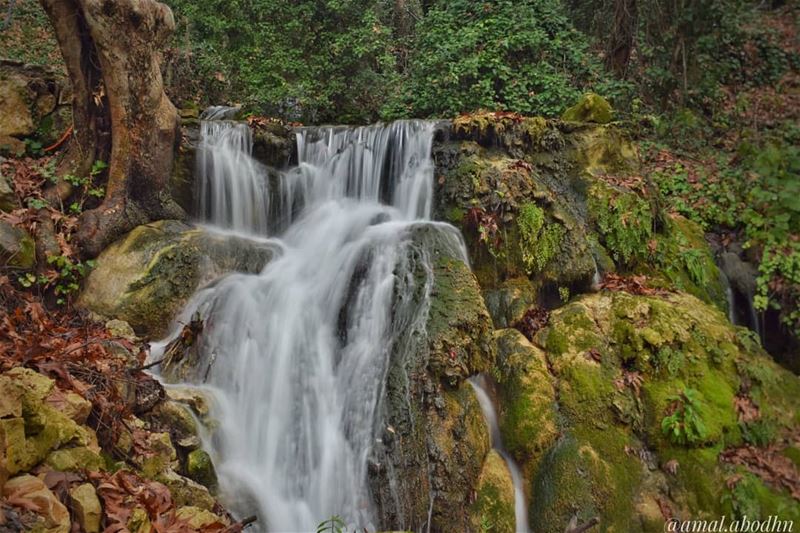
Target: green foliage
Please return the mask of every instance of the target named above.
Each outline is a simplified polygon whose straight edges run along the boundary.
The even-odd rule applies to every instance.
[[[545,223],[545,212],[534,203],[526,203],[521,206],[516,220],[520,234],[519,244],[523,262],[529,274],[542,270],[559,251],[565,232],[564,227],[557,223]]]
[[[740,422],[739,426],[741,430],[743,439],[749,444],[760,447],[767,447],[774,441],[777,436],[778,430],[776,423],[768,419],[761,419],[746,423]]]
[[[74,261],[63,255],[48,257],[47,261],[56,271],[57,277],[52,281],[48,281],[49,285],[53,287],[59,305],[66,304],[70,296],[76,293],[80,288],[80,282],[89,272],[95,265],[95,261],[89,260],[84,262],[78,261]]]
[[[317,527],[316,533],[346,533],[346,525],[343,519],[339,515],[335,515],[330,518],[320,523]]]
[[[674,444],[685,445],[700,444],[706,438],[707,432],[701,416],[701,404],[698,397],[698,391],[686,387],[679,395],[668,398],[670,402],[669,414],[663,418],[661,425],[662,431]]]
[[[597,186],[590,192],[589,206],[603,240],[605,246],[616,260],[631,266],[635,262],[648,256],[648,242],[652,236],[654,223],[653,215],[650,205],[646,199],[631,191],[624,191],[602,186]]]
[[[589,54],[587,41],[571,24],[560,0],[493,0],[482,2],[463,0],[436,1],[417,27],[417,34],[408,74],[400,91],[384,110],[385,116],[447,116],[480,109],[505,110],[534,115],[556,116],[580,97],[581,93],[600,78],[600,67]]]
[[[725,492],[721,498],[722,503],[730,503],[732,510],[735,519],[746,517],[752,520],[757,520],[761,518],[761,507],[759,503],[758,488],[758,479],[750,473],[745,473],[742,477],[729,492]]]
[[[754,299],[755,307],[760,310],[771,308],[781,311],[782,322],[800,336],[800,147],[789,145],[767,144],[753,159],[752,168],[760,178],[750,192],[748,209],[743,214],[749,246],[757,246],[763,250],[757,282],[757,293]]]
[[[651,361],[657,372],[665,371],[670,377],[675,377],[684,366],[686,359],[684,353],[680,349],[665,345],[658,349]]]
[[[183,52],[173,54],[177,61],[182,58],[193,63],[184,71],[187,83],[195,83],[196,79],[207,80],[200,89],[210,100],[239,102],[252,111],[308,121],[364,122],[374,120],[388,90],[396,85],[396,60],[390,44],[391,30],[382,20],[381,3],[368,0],[343,1],[339,0],[301,1],[284,0],[222,1],[197,2],[189,0],[169,0],[180,26],[174,46]],[[180,65],[175,65],[176,72],[181,72]],[[180,86],[179,79],[172,84]]]

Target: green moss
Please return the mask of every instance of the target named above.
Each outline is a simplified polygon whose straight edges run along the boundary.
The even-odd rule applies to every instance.
[[[588,207],[592,218],[597,227],[603,245],[616,261],[631,267],[636,261],[647,259],[648,254],[648,244],[653,234],[654,219],[652,209],[648,201],[633,192],[612,187],[597,181],[589,191]]]
[[[581,98],[579,102],[565,111],[562,116],[562,120],[576,122],[592,122],[602,124],[610,123],[612,119],[613,111],[607,100],[601,96],[593,93],[587,93]]]
[[[492,450],[487,455],[478,481],[475,500],[470,509],[471,521],[475,530],[479,531],[482,525],[489,525],[491,531],[499,533],[513,533],[518,530],[515,526],[515,506],[513,482],[504,460],[496,451]]]
[[[552,377],[548,370],[545,355],[542,351],[531,344],[520,332],[510,329],[497,331],[495,335],[501,381],[500,386],[501,406],[499,423],[505,447],[527,471],[535,465],[541,456],[553,443],[558,433],[556,417],[556,394]]]
[[[68,472],[77,472],[85,470],[92,471],[104,470],[105,462],[99,454],[85,446],[81,447],[66,448],[54,451],[48,455],[45,462],[52,468],[57,471]]]
[[[186,466],[188,477],[209,488],[215,487],[217,483],[217,476],[210,456],[204,450],[198,449],[189,453],[186,460]]]
[[[545,223],[545,212],[534,203],[527,203],[522,205],[516,221],[519,229],[520,236],[519,243],[522,259],[528,273],[531,274],[543,270],[552,259],[560,252],[565,233],[564,227],[557,223]]]
[[[435,263],[433,284],[427,329],[431,351],[429,366],[435,374],[452,382],[456,382],[470,375],[490,370],[494,363],[494,347],[491,335],[491,320],[482,298],[478,284],[468,266],[461,261],[446,257],[441,257]]]

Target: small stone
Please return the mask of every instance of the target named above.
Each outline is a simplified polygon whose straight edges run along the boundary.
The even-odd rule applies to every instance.
[[[133,342],[137,341],[137,337],[133,329],[128,322],[117,319],[113,319],[106,322],[105,325],[107,331],[111,336],[121,338]]]
[[[157,481],[167,486],[172,496],[173,501],[177,507],[189,505],[201,508],[207,510],[212,510],[216,502],[206,487],[190,479],[180,475],[172,470],[167,470],[156,477],[155,481]]]
[[[10,177],[0,173],[0,211],[10,212],[18,207],[17,199],[12,186]],[[5,145],[4,141],[0,138],[0,152],[2,152],[2,145]]]
[[[99,533],[101,525],[102,511],[101,505],[94,488],[90,483],[85,483],[70,490],[70,494],[72,502],[72,506],[78,522],[86,533]]]
[[[150,533],[153,529],[147,512],[142,506],[137,506],[131,514],[126,525],[128,530],[132,533]]]
[[[176,518],[187,523],[193,529],[199,530],[213,526],[220,526],[224,527],[228,525],[227,521],[215,514],[207,510],[192,506],[186,506],[179,508],[176,512]]]
[[[85,424],[91,412],[92,404],[81,396],[71,391],[64,392],[57,388],[55,388],[46,399],[45,403],[60,412],[64,414],[78,424]]]
[[[190,478],[207,487],[211,488],[216,486],[217,482],[216,473],[211,458],[208,453],[201,449],[197,449],[189,453],[187,457],[187,473]]]

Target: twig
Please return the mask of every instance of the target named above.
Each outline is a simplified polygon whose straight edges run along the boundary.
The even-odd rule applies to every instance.
[[[49,152],[54,150],[61,146],[65,141],[69,138],[73,131],[73,126],[71,125],[59,139],[57,142],[50,146],[44,148],[43,152]]]

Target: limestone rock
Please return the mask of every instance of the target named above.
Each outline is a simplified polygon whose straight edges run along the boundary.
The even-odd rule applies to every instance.
[[[7,498],[13,497],[15,501],[38,514],[43,520],[42,526],[47,533],[69,533],[71,524],[69,511],[46,486],[42,480],[30,475],[22,475],[9,480],[3,488],[3,496]]]
[[[176,221],[160,221],[140,226],[106,249],[97,259],[97,266],[88,277],[79,301],[80,305],[102,316],[124,320],[140,335],[158,337],[166,333],[170,323],[195,291],[203,285],[231,271],[259,272],[272,256],[272,250],[267,246],[247,239],[217,234]]]
[[[613,114],[613,110],[607,100],[601,96],[593,93],[587,93],[573,106],[567,109],[562,115],[562,119],[566,121],[577,122],[592,122],[601,124],[605,124],[611,122]]]
[[[30,235],[22,229],[12,225],[7,222],[0,220],[0,265],[6,265],[23,269],[31,269],[35,263],[35,246],[34,241]]]
[[[49,69],[37,66],[20,64],[12,61],[0,61],[0,138],[37,136],[52,127],[53,118],[50,118],[58,108],[66,82],[61,74]]]
[[[208,453],[201,449],[197,449],[190,452],[187,456],[186,462],[187,464],[186,469],[189,477],[206,487],[213,488],[217,485],[217,476],[211,458]]]
[[[477,497],[471,508],[472,524],[475,531],[479,531],[488,526],[491,531],[499,533],[512,533],[523,530],[515,525],[515,497],[512,477],[505,461],[496,450],[491,450],[486,456],[477,485]]]
[[[101,505],[94,488],[90,483],[84,483],[70,490],[70,495],[74,512],[77,520],[80,525],[86,533],[98,533],[101,529],[102,510]]]
[[[180,507],[176,512],[176,518],[187,523],[192,528],[198,530],[215,526],[225,526],[229,525],[228,521],[213,513],[207,510],[192,506]]]

